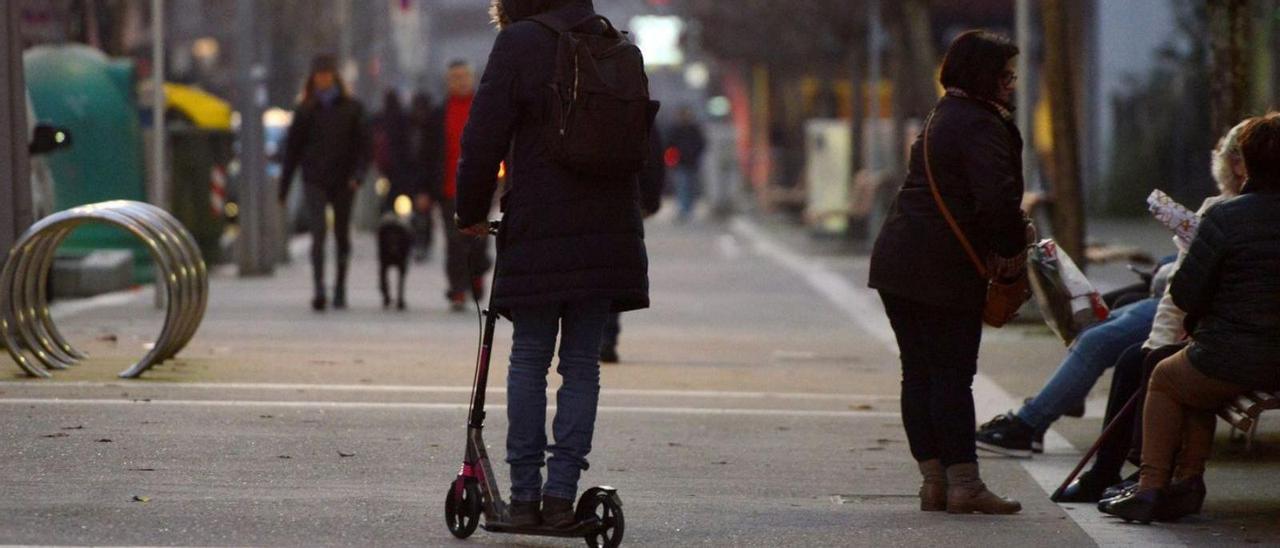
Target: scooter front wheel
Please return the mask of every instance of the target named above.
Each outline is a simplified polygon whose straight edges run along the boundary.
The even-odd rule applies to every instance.
[[[451,534],[457,538],[464,539],[473,534],[479,523],[481,511],[481,499],[479,490],[474,481],[468,481],[463,478],[459,478],[450,483],[445,502],[445,520]]]
[[[598,492],[591,498],[581,502],[586,504],[585,508],[579,507],[579,517],[594,515],[599,522],[599,527],[585,537],[586,544],[593,548],[616,548],[621,545],[625,529],[625,521],[621,504],[615,493],[605,492]]]

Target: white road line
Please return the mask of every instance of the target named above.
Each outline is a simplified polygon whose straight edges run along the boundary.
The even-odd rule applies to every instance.
[[[90,381],[44,382],[0,381],[0,388],[58,389],[112,388],[129,389],[163,388],[168,389],[332,392],[434,394],[469,394],[471,386],[432,386],[392,385],[336,384],[246,383],[195,383],[136,381]],[[866,394],[845,394],[686,390],[606,389],[600,392],[606,396],[672,398],[696,398],[719,399],[823,401],[898,402],[898,397]],[[488,393],[505,393],[505,387],[490,387]]]
[[[132,406],[268,408],[433,411],[464,411],[469,408],[467,404],[442,403],[299,401],[209,400],[170,400],[154,399],[147,401],[122,399],[0,398],[0,405],[55,406]],[[883,411],[836,411],[769,409],[623,406],[599,406],[598,411],[602,413],[616,413],[662,415],[795,417],[807,418],[891,419],[900,418],[900,413]],[[488,405],[487,409],[506,409],[505,405]]]
[[[753,222],[738,216],[731,223],[731,230],[753,243],[757,252],[800,277],[894,354],[898,353],[897,343],[886,317],[882,314],[871,314],[867,312],[881,310],[881,305],[874,291],[854,284],[832,271],[820,262],[800,255],[773,240]],[[1097,543],[1104,546],[1136,545],[1185,546],[1173,532],[1152,527],[1135,529],[1104,518],[1091,507],[1065,513]],[[1078,451],[1063,436],[1050,429],[1045,436],[1046,451],[1051,455],[1037,460],[1024,460],[1019,463],[1047,494],[1053,492],[1074,466]],[[988,377],[980,372],[974,379],[975,406],[978,417],[990,416],[1016,407],[1020,402]],[[1056,453],[1072,455],[1067,458],[1052,455]]]
[[[716,241],[718,250],[723,258],[732,261],[742,257],[742,249],[734,235],[729,233],[719,235]]]

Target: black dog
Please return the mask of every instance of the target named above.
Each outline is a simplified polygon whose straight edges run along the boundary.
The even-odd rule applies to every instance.
[[[393,268],[398,269],[399,277],[399,282],[396,305],[399,310],[405,310],[405,283],[413,242],[413,236],[407,225],[392,212],[383,217],[377,232],[378,251],[380,270],[380,287],[382,294],[384,308],[390,308],[392,301],[388,278],[389,271]]]

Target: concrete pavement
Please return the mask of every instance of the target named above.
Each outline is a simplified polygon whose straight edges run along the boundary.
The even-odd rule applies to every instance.
[[[112,376],[140,353],[161,322],[145,291],[70,311],[58,320],[70,337],[90,351],[94,359],[49,381],[21,380],[6,359],[0,362],[13,377],[0,383],[0,485],[0,543],[87,545],[468,545],[569,546],[577,543],[478,534],[465,543],[450,538],[441,517],[443,490],[458,467],[477,328],[476,317],[446,311],[439,260],[412,270],[409,312],[387,312],[377,305],[373,241],[365,236],[358,242],[349,311],[314,314],[307,309],[309,274],[303,260],[262,280],[215,275],[207,322],[185,353],[134,382]],[[861,289],[866,260],[817,252],[789,229],[767,223],[673,227],[660,218],[650,230],[654,308],[624,316],[623,365],[604,367],[602,406],[592,462],[582,487],[604,482],[621,488],[628,519],[627,546],[838,546],[995,545],[1129,543],[1241,543],[1278,541],[1276,483],[1278,469],[1257,465],[1255,458],[1276,460],[1272,440],[1248,459],[1213,468],[1209,517],[1175,526],[1129,527],[1089,521],[1090,508],[1063,508],[1048,502],[1043,481],[1071,462],[1098,421],[1069,423],[1052,456],[1029,463],[984,458],[983,472],[994,489],[1021,499],[1027,510],[1015,518],[921,514],[913,497],[917,482],[898,416],[896,355],[875,323],[883,314]],[[978,391],[986,412],[1036,388],[1064,352],[1042,329],[1022,327],[988,334]],[[501,458],[505,425],[503,382],[509,323],[498,332],[488,437],[495,459]]]

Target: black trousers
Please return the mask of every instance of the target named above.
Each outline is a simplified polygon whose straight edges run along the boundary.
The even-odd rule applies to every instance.
[[[455,226],[455,200],[446,198],[440,204],[443,225],[446,229],[446,248],[445,269],[449,287],[447,296],[465,295],[468,291],[474,291],[473,283],[488,272],[493,264],[488,254],[488,243],[491,238],[475,238],[461,233]]]
[[[902,416],[912,456],[918,461],[940,459],[945,466],[976,462],[975,415],[972,385],[976,370],[982,331],[982,310],[968,311],[934,306],[910,300],[882,291],[881,297],[899,346],[902,366],[901,397]]]
[[[347,187],[335,188],[323,188],[317,185],[307,184],[304,187],[304,199],[310,234],[312,239],[311,258],[316,295],[322,294],[324,289],[325,251],[325,242],[327,234],[327,224],[326,206],[332,206],[334,217],[334,234],[337,246],[337,285],[345,288],[345,281],[351,253],[350,220],[355,193]]]

